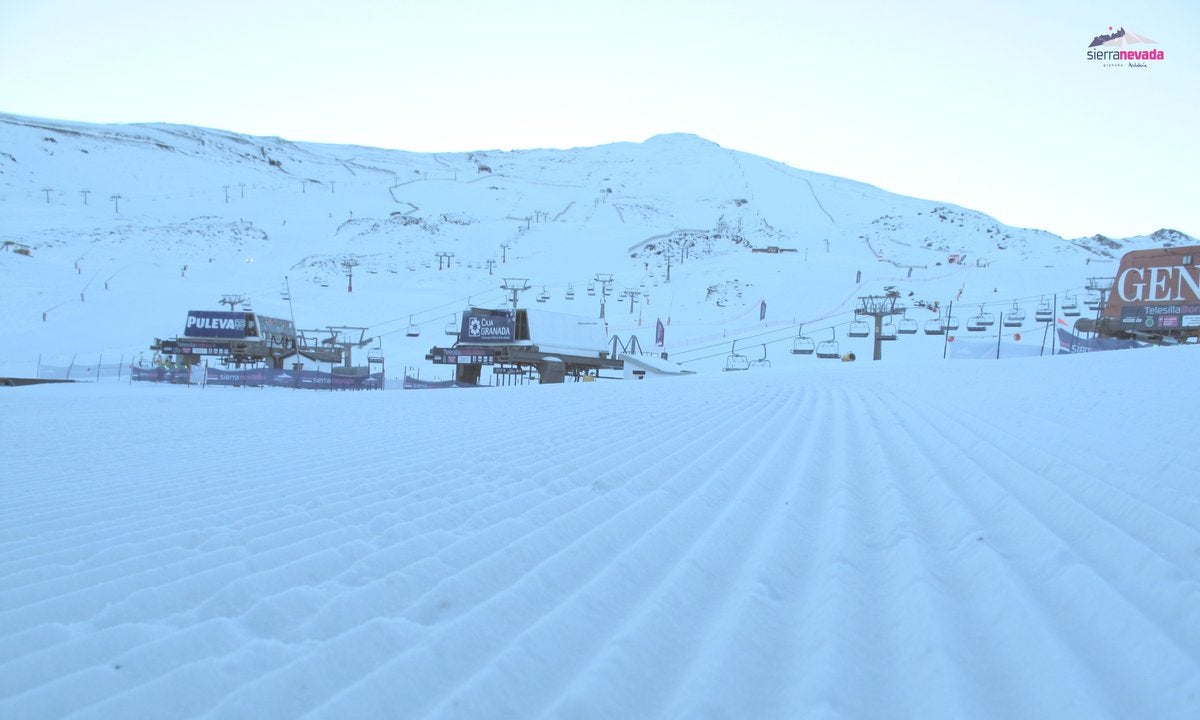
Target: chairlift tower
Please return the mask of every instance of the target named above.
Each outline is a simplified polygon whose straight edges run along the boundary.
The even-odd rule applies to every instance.
[[[353,290],[352,282],[353,278],[353,268],[359,264],[357,260],[350,258],[342,261],[343,271],[348,275],[348,283],[347,292],[352,294]]]
[[[529,289],[528,279],[524,278],[504,278],[504,283],[500,288],[511,293],[511,299],[513,311],[517,308],[519,293]]]
[[[599,319],[605,319],[605,311],[606,299],[612,292],[613,275],[610,273],[597,273],[594,277],[594,281],[601,284],[600,309]]]
[[[247,298],[243,295],[225,294],[218,302],[220,304],[229,306],[231,312],[235,311],[237,305],[244,305],[248,303]]]
[[[328,345],[340,347],[342,351],[343,366],[347,368],[351,367],[351,352],[353,348],[362,348],[374,341],[374,337],[364,337],[367,328],[363,327],[333,326],[326,326],[330,336],[329,340],[325,341]],[[354,337],[357,332],[357,338]]]
[[[873,361],[881,360],[882,337],[882,318],[897,315],[902,315],[905,311],[904,307],[896,304],[897,295],[890,292],[882,296],[860,296],[861,306],[854,311],[856,316],[869,316],[874,318]]]
[[[1097,335],[1099,334],[1099,327],[1104,311],[1107,306],[1108,296],[1111,291],[1115,277],[1093,277],[1089,279],[1087,287],[1090,291],[1098,293],[1099,299],[1099,303],[1096,308],[1094,329]]]
[[[633,314],[635,304],[637,304],[637,299],[640,294],[641,296],[641,290],[631,289],[626,289],[622,294],[629,298],[630,307],[629,314]]]

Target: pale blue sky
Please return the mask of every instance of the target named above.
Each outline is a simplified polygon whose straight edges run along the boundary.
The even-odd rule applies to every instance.
[[[1046,229],[1066,236],[1143,234],[1165,225],[1199,236],[1200,4],[1193,0],[1006,2],[911,0],[904,2],[629,0],[583,3],[566,0],[345,0],[336,3],[299,0],[113,0],[0,0],[0,112],[91,122],[173,122],[297,140],[348,143],[421,151],[574,147],[644,139],[662,132],[692,132],[720,144],[804,168],[867,182],[891,191],[964,205],[1014,225]],[[1091,37],[1119,25],[1157,41],[1166,58],[1148,68],[1104,67],[1083,57]]]

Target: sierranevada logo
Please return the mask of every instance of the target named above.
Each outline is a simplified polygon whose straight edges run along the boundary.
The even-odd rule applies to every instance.
[[[1140,48],[1131,46],[1144,45],[1157,45],[1156,41],[1121,27],[1115,30],[1109,25],[1109,32],[1094,37],[1088,47],[1085,58],[1089,61],[1101,62],[1104,67],[1131,67],[1148,68],[1154,63],[1163,61],[1165,57],[1163,50],[1155,48]]]

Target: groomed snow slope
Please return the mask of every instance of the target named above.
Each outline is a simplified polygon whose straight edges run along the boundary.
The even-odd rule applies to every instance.
[[[672,380],[437,392],[327,393],[117,384],[17,388],[0,393],[6,471],[0,483],[0,717],[677,718],[963,717],[1194,718],[1200,716],[1200,511],[1195,453],[1196,383],[1182,380],[1161,392],[1163,378],[1191,378],[1200,349],[1185,347],[929,367],[840,362]]]

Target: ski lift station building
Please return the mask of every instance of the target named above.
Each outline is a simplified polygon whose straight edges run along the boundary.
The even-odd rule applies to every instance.
[[[486,365],[494,375],[536,372],[539,383],[562,383],[568,376],[578,380],[599,377],[603,370],[621,371],[623,364],[620,359],[612,357],[607,346],[607,332],[603,320],[532,309],[497,309],[469,308],[462,312],[456,342],[450,347],[432,347],[425,358],[435,364],[447,364],[456,366],[455,380],[461,383],[479,384]]]

